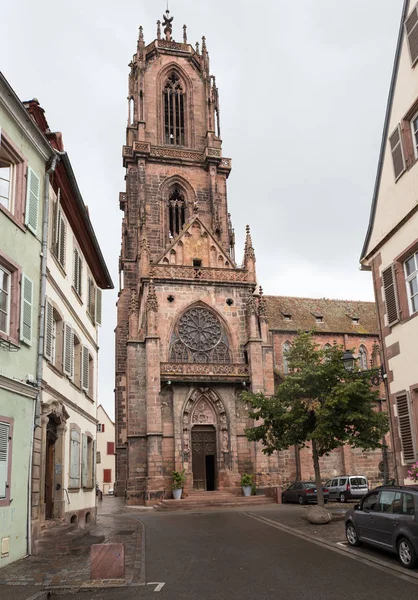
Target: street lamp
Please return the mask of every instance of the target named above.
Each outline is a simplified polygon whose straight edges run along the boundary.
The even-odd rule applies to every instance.
[[[352,372],[354,369],[355,364],[355,360],[354,356],[351,351],[345,349],[342,359],[345,368],[348,372]]]

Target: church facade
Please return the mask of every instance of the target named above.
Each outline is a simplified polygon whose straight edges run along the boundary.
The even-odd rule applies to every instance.
[[[147,45],[140,27],[137,51],[130,64],[127,139],[123,151],[123,162],[126,169],[126,191],[120,194],[120,207],[123,212],[116,346],[116,495],[125,495],[128,504],[152,504],[170,495],[172,470],[186,471],[186,490],[238,489],[241,473],[253,473],[259,490],[295,478],[297,457],[290,451],[279,456],[266,457],[259,446],[247,440],[244,430],[251,425],[247,408],[239,397],[245,389],[272,395],[283,360],[281,350],[274,352],[274,340],[279,333],[269,330],[269,302],[257,286],[255,254],[248,226],[242,265],[235,259],[234,236],[227,204],[227,180],[231,170],[231,159],[223,157],[219,113],[219,97],[215,79],[211,74],[205,38],[195,47],[188,43],[185,25],[182,43],[172,40],[172,19],[167,11],[162,24],[158,21],[157,38]],[[376,322],[373,330],[362,330],[370,355],[377,338]],[[379,455],[375,453],[367,465],[378,473]],[[342,463],[332,471],[345,470]]]

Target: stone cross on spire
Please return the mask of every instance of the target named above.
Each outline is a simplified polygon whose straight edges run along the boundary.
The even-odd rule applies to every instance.
[[[166,36],[166,40],[169,41],[171,40],[172,28],[172,22],[174,17],[170,17],[170,12],[167,8],[164,16],[163,14],[163,20],[164,32]]]

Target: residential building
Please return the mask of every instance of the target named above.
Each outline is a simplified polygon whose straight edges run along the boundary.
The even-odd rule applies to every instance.
[[[42,246],[45,196],[48,192],[49,171],[53,170],[54,151],[28,114],[5,78],[0,72],[0,568],[26,555],[30,548],[30,529],[29,525],[31,484],[31,463],[34,423],[39,401],[38,381],[38,324],[40,315]],[[34,474],[40,469],[36,462],[33,467]]]
[[[413,0],[406,0],[403,6],[393,71],[388,100],[369,224],[361,257],[362,269],[372,271],[382,345],[382,350],[390,395],[390,410],[394,442],[396,477],[400,483],[408,482],[408,469],[418,458],[417,448],[418,436],[418,349],[416,343],[418,336],[418,169],[418,6]]]
[[[263,297],[257,285],[256,258],[248,226],[242,266],[235,259],[235,239],[227,204],[227,179],[231,170],[231,160],[222,156],[219,95],[215,80],[211,74],[205,37],[196,49],[187,42],[187,30],[184,26],[182,43],[172,40],[172,18],[167,11],[163,19],[164,37],[158,24],[156,39],[146,45],[141,27],[136,52],[130,64],[127,136],[122,159],[126,172],[126,190],[120,194],[120,206],[123,212],[116,346],[116,494],[125,496],[128,504],[153,504],[171,493],[172,470],[186,471],[186,490],[236,490],[243,472],[252,473],[259,492],[297,476],[294,451],[265,456],[260,445],[248,441],[244,430],[253,424],[248,415],[248,408],[241,398],[242,390],[250,386],[252,391],[272,395],[276,385],[275,367],[282,364],[282,342],[291,342],[292,329],[277,330],[281,304]],[[351,342],[367,363],[378,336],[369,316],[373,308],[342,302],[336,318],[332,306],[320,301],[305,301],[309,324],[324,330],[324,343]],[[356,455],[343,450],[323,475],[366,467],[366,460],[356,463]],[[379,476],[380,453],[366,455],[370,475]],[[296,299],[284,310],[296,323]]]
[[[115,464],[115,425],[108,415],[102,405],[99,405],[97,412],[97,468],[96,481],[103,494],[108,494],[110,490],[114,490]]]
[[[62,134],[51,132],[44,113],[37,100],[23,103],[28,112],[56,150],[59,161],[49,186],[48,230],[45,311],[45,324],[40,333],[43,345],[40,425],[35,431],[34,465],[40,465],[33,471],[32,516],[33,553],[40,552],[44,546],[42,539],[43,530],[48,528],[50,536],[52,525],[58,526],[63,523],[77,524],[81,528],[96,521],[96,429],[98,366],[98,333],[102,318],[101,298],[102,290],[111,289],[113,285],[76,180],[68,155],[64,150]]]

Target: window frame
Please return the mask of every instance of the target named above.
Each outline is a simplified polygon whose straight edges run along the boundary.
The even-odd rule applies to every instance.
[[[0,203],[0,210],[24,231],[26,231],[24,224],[24,218],[26,199],[26,191],[27,187],[26,183],[27,175],[27,162],[25,157],[14,143],[8,136],[3,129],[1,129],[0,138],[0,158],[9,163],[13,166],[12,183],[12,210],[10,210]]]
[[[418,308],[414,310],[412,302],[412,298],[416,297],[418,303],[418,292],[411,296],[410,292],[409,283],[414,279],[416,279],[418,287],[418,251],[416,251],[403,261],[403,266],[405,278],[405,285],[409,311],[409,315],[411,316],[418,313]],[[415,269],[409,276],[407,273],[406,263],[412,258],[414,258]]]
[[[0,157],[0,168],[9,168],[9,179],[6,179],[0,175],[0,180],[8,182],[9,189],[7,197],[0,194],[0,204],[9,212],[13,214],[14,210],[14,202],[15,174],[14,163],[8,159],[4,159]],[[7,207],[2,201],[2,199],[7,199]],[[6,167],[5,165],[9,165]]]
[[[20,345],[20,334],[21,295],[20,291],[22,271],[20,267],[0,250],[0,266],[2,269],[10,274],[10,296],[9,305],[10,309],[9,316],[9,323],[8,334],[4,333],[0,330],[0,339],[19,347]]]
[[[58,194],[55,200],[52,204],[52,225],[51,246],[50,244],[51,253],[59,266],[66,275],[66,249],[67,227],[67,223],[60,201],[60,190],[58,190]]]
[[[12,474],[13,443],[13,439],[14,419],[0,415],[0,423],[4,423],[8,428],[8,437],[7,462],[7,468],[6,475],[7,475],[5,491],[5,497],[0,497],[0,507],[9,506],[11,502],[10,495],[11,497]]]
[[[72,286],[74,291],[79,299],[82,300],[83,294],[83,258],[81,253],[77,246],[74,245],[73,252],[73,281]]]
[[[69,479],[68,488],[70,490],[76,490],[80,489],[81,485],[81,450],[82,442],[81,431],[80,427],[72,423],[70,428],[69,443],[69,470],[68,475]],[[76,446],[77,444],[77,452],[78,456],[77,465],[77,476],[75,477],[72,470],[73,462],[73,450]],[[72,434],[77,434],[78,440],[74,439]],[[74,463],[75,466],[75,460]]]

